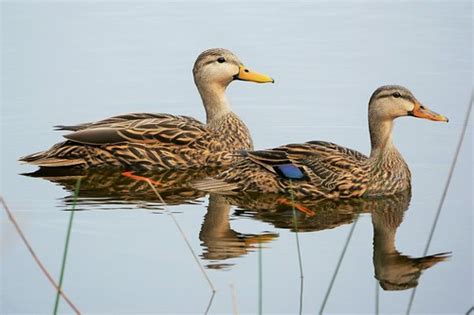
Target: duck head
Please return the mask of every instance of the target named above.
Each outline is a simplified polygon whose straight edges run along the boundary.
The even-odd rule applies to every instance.
[[[214,85],[218,85],[225,88],[234,80],[238,80],[249,81],[259,83],[274,83],[274,80],[268,76],[251,70],[244,66],[237,56],[227,49],[215,48],[202,52],[198,57],[193,68],[193,72],[195,83],[199,86],[205,84]]]
[[[237,56],[228,50],[220,48],[215,48],[204,51],[200,54],[194,64],[193,71],[194,80],[202,99],[206,112],[208,124],[217,121],[226,114],[231,111],[230,106],[225,96],[225,91],[227,87],[232,81],[237,80],[248,81],[260,83],[274,83],[274,80],[268,76],[251,70],[244,66]]]
[[[392,120],[399,117],[406,116],[411,116],[436,121],[441,121],[448,122],[448,118],[433,111],[422,105],[408,89],[404,87],[395,85],[386,85],[378,88],[372,95],[369,102],[369,118],[381,120]]]
[[[392,135],[393,122],[397,117],[410,116],[427,119],[435,121],[441,121],[448,122],[448,118],[433,111],[423,106],[407,88],[395,85],[386,85],[378,88],[372,95],[369,102],[369,108],[368,115],[371,144],[372,147],[371,156],[377,156],[393,147],[391,139]]]

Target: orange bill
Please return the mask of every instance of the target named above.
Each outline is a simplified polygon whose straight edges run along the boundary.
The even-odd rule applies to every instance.
[[[409,115],[430,120],[437,121],[441,121],[448,122],[449,120],[448,118],[433,111],[432,111],[419,103],[420,102],[416,102],[414,107],[412,111],[409,112]]]

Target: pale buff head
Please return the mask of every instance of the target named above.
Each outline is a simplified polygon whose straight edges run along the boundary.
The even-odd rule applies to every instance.
[[[224,87],[224,88],[234,80],[234,76],[238,75],[242,62],[233,53],[225,49],[218,48],[214,49],[210,49],[205,51],[200,54],[195,62],[193,69],[193,74],[196,85],[201,86],[204,84],[213,85],[218,85]]]
[[[230,51],[222,48],[214,48],[202,52],[198,57],[193,68],[193,76],[196,85],[202,98],[204,106],[206,110],[207,122],[216,121],[218,120],[230,111],[230,106],[225,96],[225,90],[230,83],[235,80],[250,81],[260,83],[275,82],[269,76],[252,71],[245,67],[238,57]]]
[[[394,85],[387,85],[378,88],[372,95],[369,102],[369,120],[380,120],[378,121],[392,120],[404,116],[412,116],[437,121],[449,121],[446,117],[436,113],[423,106],[408,89],[402,86]]]
[[[393,120],[399,117],[410,116],[427,119],[435,121],[449,121],[446,117],[436,113],[423,106],[407,88],[395,85],[389,85],[380,87],[374,91],[369,102],[368,118],[372,149],[371,156],[377,156],[379,152],[384,152],[384,149],[392,147],[391,136],[392,132]]]

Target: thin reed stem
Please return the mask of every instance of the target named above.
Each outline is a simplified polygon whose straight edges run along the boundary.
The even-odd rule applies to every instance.
[[[379,313],[379,295],[380,289],[379,284],[377,280],[375,280],[375,314],[378,315]]]
[[[297,247],[298,259],[299,263],[300,277],[304,278],[302,262],[302,258],[300,246],[298,231],[298,226],[296,212],[295,205],[295,201],[292,183],[291,179],[290,181],[290,195],[292,207],[293,215],[293,220],[295,232],[296,243]]]
[[[261,315],[263,314],[263,296],[262,298],[263,290],[263,285],[262,266],[262,245],[260,241],[258,250],[259,255],[258,256],[258,295],[259,299],[258,300],[258,313]]]
[[[297,219],[295,205],[295,201],[293,187],[291,179],[290,181],[290,190],[289,188],[292,207],[293,217],[293,222],[295,231],[295,235],[297,250],[299,266],[300,276],[300,289],[299,310],[299,314],[302,314],[303,308],[303,296],[304,280],[304,276],[302,262],[301,248],[300,248],[298,224]]]
[[[56,289],[66,302],[76,314],[80,315],[81,313],[77,307],[73,303],[55,281],[51,274],[48,271],[44,265],[36,254],[31,245],[24,234],[11,211],[2,196],[0,196],[0,203],[2,204],[4,209],[7,213],[9,219],[12,223],[20,237],[35,261],[38,266],[43,273],[51,284]]]
[[[304,279],[302,276],[300,279],[300,292],[299,309],[299,315],[303,314],[303,300],[304,284]]]
[[[341,265],[351,239],[359,216],[357,216],[351,228],[344,246],[339,259],[335,270],[333,275],[329,286],[322,304],[319,314],[323,314],[323,312],[331,292]]]
[[[204,313],[204,315],[208,313],[212,305],[216,291],[215,287],[209,277],[204,268],[201,264],[197,255],[194,251],[189,241],[179,223],[176,219],[172,212],[165,207],[164,210],[172,219],[179,231],[189,250],[200,270],[207,282],[212,292],[211,297]],[[147,182],[161,203],[165,206],[167,206],[167,204],[156,189],[155,185],[159,185],[159,182],[153,181],[146,177],[140,176],[136,176],[131,172],[125,172],[121,174],[139,181],[143,181]]]
[[[69,245],[70,238],[75,210],[77,202],[77,198],[80,190],[81,178],[78,178],[76,185],[74,194],[72,207],[70,212],[70,216],[68,225],[66,237],[64,249],[62,260],[60,275],[58,288],[55,301],[53,314],[57,315],[59,305],[60,291],[62,287],[64,276],[66,264]]]
[[[172,219],[179,231],[193,257],[200,269],[202,273],[209,285],[212,291],[215,292],[216,290],[214,286],[204,268],[201,264],[198,257],[194,251],[189,241],[180,225],[176,219],[172,212],[165,208],[165,210],[167,213]],[[166,207],[166,202],[164,201],[159,193],[156,189],[154,185],[149,179],[145,179],[145,180],[149,185],[152,189],[162,204],[163,203]]]
[[[205,311],[204,314],[205,315],[207,315],[208,314],[213,302],[216,292],[214,289],[212,292],[211,290],[211,296]]]
[[[234,315],[238,315],[239,314],[238,310],[237,301],[237,297],[236,290],[234,284],[230,284],[232,300],[233,313]]]

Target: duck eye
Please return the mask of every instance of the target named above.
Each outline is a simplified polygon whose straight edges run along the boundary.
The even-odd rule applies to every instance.
[[[216,62],[223,63],[226,61],[224,57],[220,57],[216,60],[218,61]]]
[[[402,97],[401,96],[401,94],[399,92],[395,92],[391,95],[396,98]]]

